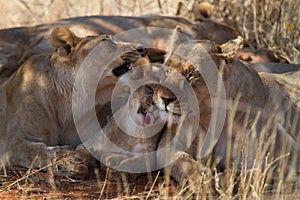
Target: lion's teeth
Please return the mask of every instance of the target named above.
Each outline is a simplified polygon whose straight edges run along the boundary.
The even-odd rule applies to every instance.
[[[132,69],[136,66],[135,65],[134,63],[130,63],[128,68],[131,69]]]

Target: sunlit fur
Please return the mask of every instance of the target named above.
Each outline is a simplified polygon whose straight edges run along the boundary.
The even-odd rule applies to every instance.
[[[88,172],[89,153],[80,145],[81,141],[74,124],[72,109],[72,93],[77,94],[78,101],[85,95],[84,91],[73,90],[76,73],[83,61],[94,47],[105,41],[108,48],[102,53],[106,55],[121,48],[126,48],[130,51],[126,52],[108,66],[104,71],[101,83],[98,85],[95,96],[95,101],[97,105],[102,105],[110,100],[112,89],[118,78],[112,71],[127,63],[134,62],[141,57],[136,49],[136,45],[113,40],[110,36],[106,35],[83,38],[79,38],[67,28],[61,27],[57,27],[53,31],[50,37],[50,43],[57,52],[50,54],[44,54],[33,56],[27,61],[5,82],[0,87],[0,133],[1,137],[0,142],[0,158],[3,163],[25,167],[40,168],[47,166],[51,162],[51,169],[55,175],[63,175],[80,178],[85,176]],[[101,68],[105,66],[97,66]]]

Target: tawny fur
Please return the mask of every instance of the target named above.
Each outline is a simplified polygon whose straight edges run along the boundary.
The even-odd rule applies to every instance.
[[[38,168],[42,168],[48,165],[54,174],[75,177],[84,177],[88,171],[89,154],[81,145],[81,141],[75,127],[72,111],[72,93],[77,92],[79,96],[83,94],[77,91],[73,91],[76,73],[83,61],[94,47],[105,41],[109,43],[109,48],[102,52],[105,56],[110,55],[108,51],[116,51],[122,48],[129,50],[119,58],[112,62],[104,71],[101,83],[97,87],[95,97],[96,105],[103,105],[109,101],[114,85],[118,80],[118,76],[113,73],[113,70],[122,65],[129,62],[134,62],[141,57],[136,49],[136,45],[116,41],[112,40],[110,36],[105,35],[83,38],[79,38],[67,28],[60,27],[53,30],[50,41],[57,52],[50,54],[44,54],[33,56],[28,60],[7,80],[0,87],[0,103],[1,107],[0,114],[0,132],[1,136],[0,143],[0,151],[2,163],[26,167]],[[94,65],[94,67],[104,68],[106,66],[98,66]]]
[[[188,80],[197,97],[200,114],[199,128],[191,146],[185,149],[179,145],[175,145],[169,155],[180,159],[170,165],[171,175],[182,184],[188,182],[191,188],[197,188],[197,184],[201,179],[202,174],[205,170],[204,165],[208,166],[208,160],[212,161],[212,166],[217,166],[219,170],[231,169],[233,162],[239,170],[244,160],[249,168],[264,167],[266,155],[271,160],[283,155],[286,156],[273,165],[286,173],[299,173],[300,165],[299,151],[300,131],[299,115],[300,111],[299,100],[299,88],[296,83],[300,77],[298,72],[279,75],[263,73],[259,74],[238,60],[222,56],[221,47],[217,44],[204,41],[190,41],[184,37],[178,37],[179,32],[175,31],[172,50],[167,57],[166,64],[171,68],[181,72]],[[208,144],[203,143],[213,114],[212,98],[219,98],[218,94],[208,90],[206,83],[197,68],[192,66],[190,61],[183,58],[196,58],[198,53],[198,58],[205,56],[200,67],[212,59],[216,65],[217,69],[221,74],[215,74],[215,78],[220,76],[226,92],[226,99],[220,98],[220,105],[226,106],[225,124],[222,128],[220,136],[212,149],[200,149]],[[183,99],[177,99],[165,92],[157,93],[153,98],[155,103],[161,111],[163,116],[172,116],[168,114],[180,109],[179,103],[188,103]],[[178,131],[187,137],[183,140],[179,140],[178,144],[186,143],[189,138],[189,126],[194,123],[195,119],[192,115],[187,114],[185,117],[181,117],[181,122],[187,122]],[[169,139],[179,133],[171,131],[164,132],[158,145],[158,149],[169,143]],[[187,90],[180,85],[180,79],[169,77],[169,83],[182,92]],[[170,158],[158,156],[156,161],[160,166]],[[166,110],[166,98],[169,105],[173,104],[173,109]],[[178,120],[178,116],[173,115],[172,121]],[[177,128],[180,123],[175,123],[171,126]],[[205,50],[209,54],[203,54],[200,49]],[[185,55],[183,57],[177,56],[178,52]],[[187,110],[192,109],[192,105],[188,105]],[[265,151],[258,150],[258,146]],[[171,72],[166,76],[172,76]]]

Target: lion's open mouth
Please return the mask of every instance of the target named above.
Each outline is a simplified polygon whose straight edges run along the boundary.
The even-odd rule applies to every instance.
[[[155,118],[153,112],[151,112],[147,111],[144,107],[140,107],[138,111],[138,113],[143,115],[144,117],[144,124],[146,125],[150,125],[154,124],[155,120]]]
[[[125,63],[116,68],[112,70],[113,74],[118,77],[123,75],[134,68],[134,62],[125,61]]]
[[[150,125],[154,124],[155,118],[153,114],[154,113],[148,112],[145,114],[145,123],[146,125]]]

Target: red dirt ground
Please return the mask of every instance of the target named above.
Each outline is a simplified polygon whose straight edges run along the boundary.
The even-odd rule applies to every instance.
[[[153,172],[152,174],[130,175],[121,176],[121,173],[117,173],[112,176],[112,178],[107,178],[105,174],[111,174],[106,172],[104,168],[99,174],[99,170],[91,171],[86,179],[80,180],[76,180],[65,177],[52,177],[49,173],[34,171],[30,171],[30,172],[23,168],[17,168],[15,167],[6,169],[6,176],[2,170],[0,177],[0,200],[9,199],[9,200],[18,199],[44,199],[42,200],[51,199],[115,199],[145,199],[149,193],[150,199],[163,195],[171,195],[178,192],[180,189],[176,183],[172,179],[169,187],[162,187],[164,180],[163,176],[158,176],[158,172]],[[33,174],[29,176],[25,175],[33,172]]]

